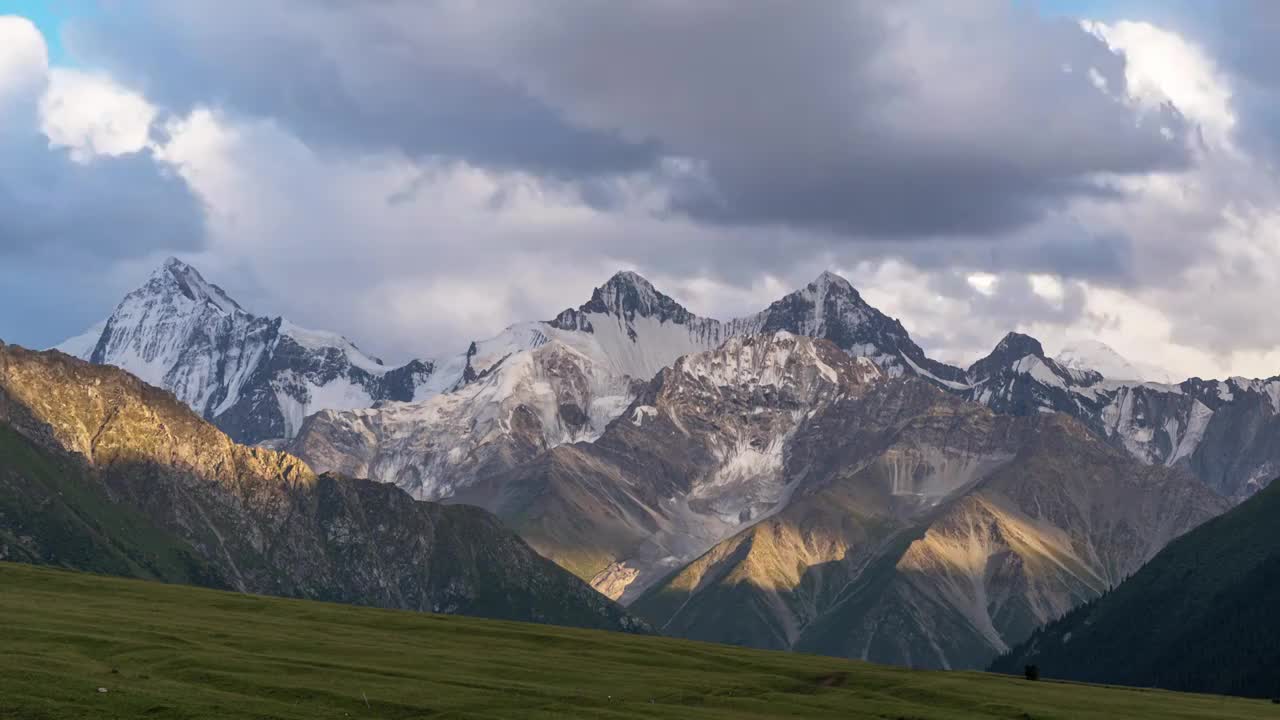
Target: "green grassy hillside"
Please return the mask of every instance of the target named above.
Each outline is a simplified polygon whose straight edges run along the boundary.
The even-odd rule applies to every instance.
[[[110,499],[103,484],[89,477],[90,469],[77,459],[41,449],[0,422],[0,559],[54,565],[73,569],[224,588],[231,587],[212,566],[195,556],[186,542],[158,528],[139,513]]]
[[[1276,718],[1280,710],[1268,702],[1041,682],[994,675],[911,671],[812,656],[765,652],[667,639],[277,599],[0,563],[0,718],[334,718],[772,718],[1075,718]]]

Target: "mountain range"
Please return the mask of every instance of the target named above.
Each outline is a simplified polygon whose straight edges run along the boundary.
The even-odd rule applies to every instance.
[[[426,499],[447,497],[493,454],[490,444],[512,442],[499,422],[517,405],[532,413],[522,440],[541,449],[595,438],[630,406],[638,387],[685,354],[716,348],[731,337],[785,332],[830,340],[848,354],[872,359],[888,376],[914,375],[1006,415],[1053,411],[1075,416],[1109,442],[1147,463],[1185,468],[1225,497],[1246,498],[1280,471],[1280,378],[1168,381],[1167,372],[1136,366],[1099,342],[1079,343],[1051,359],[1035,339],[1011,332],[986,356],[964,369],[931,360],[898,321],[871,307],[845,279],[828,272],[755,315],[727,321],[698,317],[633,272],[620,272],[596,289],[588,302],[549,321],[523,322],[454,354],[389,368],[336,333],[305,330],[287,320],[252,315],[190,266],[171,258],[123,300],[106,320],[58,349],[95,363],[115,365],[169,391],[240,442],[295,442],[314,414],[316,426],[336,425],[363,438],[360,448],[343,448],[342,467],[367,470],[356,474],[395,483]],[[417,444],[405,436],[434,436],[465,425],[479,430]],[[300,444],[316,444],[315,458],[325,465],[318,426]]]
[[[732,535],[645,592],[628,607],[665,632],[707,640],[824,653],[920,667],[949,668],[978,667],[1037,627],[1121,581],[1172,539],[1225,509],[1229,504],[1182,471],[1143,465],[1107,444],[1072,419],[1058,415],[1003,416],[943,392],[915,377],[880,382],[862,395],[847,394],[801,423],[788,443],[781,477],[789,481],[789,500],[768,517]]]
[[[60,347],[94,362],[114,364],[164,387],[237,439],[287,449],[317,471],[381,481],[422,500],[475,505],[491,511],[541,553],[669,634],[767,647],[801,649],[925,667],[981,667],[1046,623],[1117,585],[1176,537],[1261,489],[1280,464],[1280,379],[1170,382],[1157,370],[1137,367],[1101,344],[1086,343],[1049,358],[1036,339],[1012,332],[967,369],[932,360],[899,323],[868,304],[845,279],[828,272],[756,314],[728,321],[699,317],[631,271],[615,274],[582,305],[548,320],[521,323],[450,356],[388,369],[336,334],[300,330],[289,321],[254,317],[188,266],[170,259],[99,328]]]

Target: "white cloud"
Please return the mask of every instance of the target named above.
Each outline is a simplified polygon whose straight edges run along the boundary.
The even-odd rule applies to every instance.
[[[48,66],[47,50],[43,37],[37,28],[27,19],[15,16],[0,15],[0,131],[15,123],[14,113],[24,113],[26,103],[39,94],[47,80]]]
[[[1054,276],[1042,274],[1032,274],[1028,276],[1033,292],[1053,304],[1060,307],[1065,297],[1065,290],[1061,281]]]
[[[966,277],[966,282],[976,290],[984,295],[990,296],[994,293],[996,284],[999,277],[991,273],[983,272],[970,273]]]
[[[1089,67],[1089,76],[1090,80],[1100,91],[1107,92],[1108,90],[1108,80],[1094,67]]]
[[[72,159],[83,164],[98,155],[117,156],[137,152],[147,146],[152,124],[158,112],[144,97],[119,85],[106,75],[56,67],[50,74],[50,80],[39,106],[41,130],[49,139],[50,147],[69,147]]]
[[[1144,104],[1156,106],[1171,100],[1186,117],[1199,124],[1219,142],[1225,141],[1236,125],[1237,119],[1231,103],[1232,93],[1230,82],[1203,49],[1180,35],[1145,22],[1124,20],[1112,24],[1084,21],[1084,27],[1105,41],[1114,50],[1126,56],[1125,73],[1130,95]]]

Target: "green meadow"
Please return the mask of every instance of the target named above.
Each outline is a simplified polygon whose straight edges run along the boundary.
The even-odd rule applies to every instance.
[[[955,719],[1280,718],[1280,707],[1264,701],[1027,680],[979,673],[913,671],[822,657],[759,651],[685,641],[252,596],[0,562],[0,717],[33,720],[60,718],[558,718],[798,718]]]

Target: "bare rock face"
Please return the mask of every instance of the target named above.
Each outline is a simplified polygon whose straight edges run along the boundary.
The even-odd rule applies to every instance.
[[[504,473],[494,474],[460,491],[453,499],[494,509],[539,551],[586,579],[597,578],[597,588],[626,601],[663,575],[700,554],[720,540],[785,506],[795,486],[784,470],[784,455],[792,435],[807,416],[840,398],[861,394],[884,373],[867,359],[852,358],[828,342],[781,332],[771,336],[735,337],[716,350],[685,356],[646,385],[631,406],[595,442],[559,446]]]
[[[979,668],[1048,621],[1119,583],[1172,539],[1224,510],[1228,504],[1184,472],[1142,465],[1072,420],[1060,416],[1002,417],[910,378],[882,383],[860,397],[843,400],[820,411],[792,438],[787,467],[798,483],[786,508],[720,543],[634,601],[630,608],[667,633],[706,640],[831,654],[920,667]]]
[[[86,501],[89,512],[105,501],[149,524],[155,535],[182,542],[221,584],[245,591],[362,604],[617,629],[643,629],[616,606],[536,553],[481,509],[418,502],[393,486],[330,475],[316,476],[305,463],[288,454],[236,444],[169,394],[113,368],[90,365],[57,352],[35,353],[0,344],[0,425],[48,455],[79,459],[91,497]],[[20,522],[0,515],[0,522]]]

